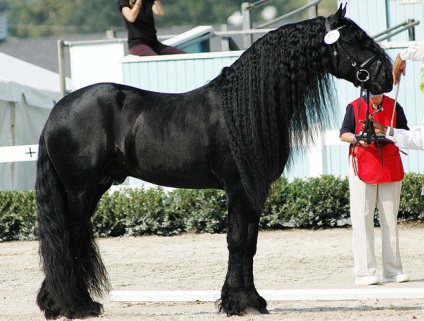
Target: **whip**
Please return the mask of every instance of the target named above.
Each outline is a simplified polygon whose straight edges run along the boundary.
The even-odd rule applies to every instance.
[[[399,78],[398,82],[396,86],[396,90],[394,102],[394,107],[392,112],[392,116],[390,126],[392,128],[394,128],[394,117],[397,104],[397,100],[399,91],[399,88],[401,77],[400,75]]]

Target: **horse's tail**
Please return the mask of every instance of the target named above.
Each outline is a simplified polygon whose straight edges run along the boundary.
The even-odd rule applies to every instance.
[[[67,192],[49,156],[43,132],[39,144],[39,156],[37,164],[36,188],[37,213],[39,246],[42,268],[45,274],[45,279],[37,296],[37,305],[49,316],[54,318],[65,311],[78,311],[80,306],[87,305],[91,300],[89,292],[93,292],[99,296],[108,287],[107,274],[99,255],[91,230],[91,226],[81,228],[81,230],[75,229],[68,207]]]

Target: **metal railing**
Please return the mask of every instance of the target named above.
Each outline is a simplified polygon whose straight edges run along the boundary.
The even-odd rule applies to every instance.
[[[253,41],[253,34],[248,31],[254,29],[258,30],[269,26],[276,23],[292,17],[306,10],[313,8],[314,10],[310,12],[310,18],[316,17],[318,10],[318,5],[322,0],[309,0],[309,3],[290,12],[286,14],[276,18],[254,27],[252,27],[250,16],[250,12],[256,8],[260,7],[269,2],[274,0],[260,0],[253,3],[246,2],[242,3],[241,8],[243,20],[242,29],[246,34],[243,38],[244,49],[250,47]]]
[[[379,42],[385,40],[386,40],[398,34],[407,30],[408,31],[408,35],[409,41],[415,41],[415,26],[417,26],[420,22],[419,20],[415,21],[414,19],[408,19],[408,20],[402,23],[392,27],[382,32],[377,34],[372,37],[375,41]]]

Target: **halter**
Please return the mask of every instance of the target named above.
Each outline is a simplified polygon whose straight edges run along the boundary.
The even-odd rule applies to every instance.
[[[354,85],[358,87],[360,83],[362,90],[364,85],[370,78],[370,72],[366,69],[377,60],[377,66],[373,75],[372,80],[376,78],[378,73],[380,70],[382,63],[379,59],[379,55],[375,55],[367,59],[360,64],[354,59],[349,54],[349,53],[339,41],[340,35],[339,30],[345,27],[345,25],[341,26],[336,29],[331,30],[328,19],[325,20],[325,25],[327,33],[324,38],[324,42],[328,45],[334,45],[334,49],[333,53],[336,60],[337,71],[339,69],[338,56],[338,48],[344,51],[348,60],[350,60],[351,64],[356,70],[356,77],[354,81]]]

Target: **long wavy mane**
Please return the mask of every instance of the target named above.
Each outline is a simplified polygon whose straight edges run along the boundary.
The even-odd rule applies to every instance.
[[[325,18],[320,17],[284,26],[267,34],[256,42],[231,66],[224,69],[214,82],[222,85],[222,107],[228,129],[233,156],[237,164],[245,190],[249,197],[254,208],[260,211],[267,197],[270,184],[281,175],[293,147],[298,146],[313,138],[315,132],[328,124],[334,113],[332,109],[335,105],[328,93],[334,88],[329,72],[331,68],[331,57],[323,43],[323,37],[325,33]]]

